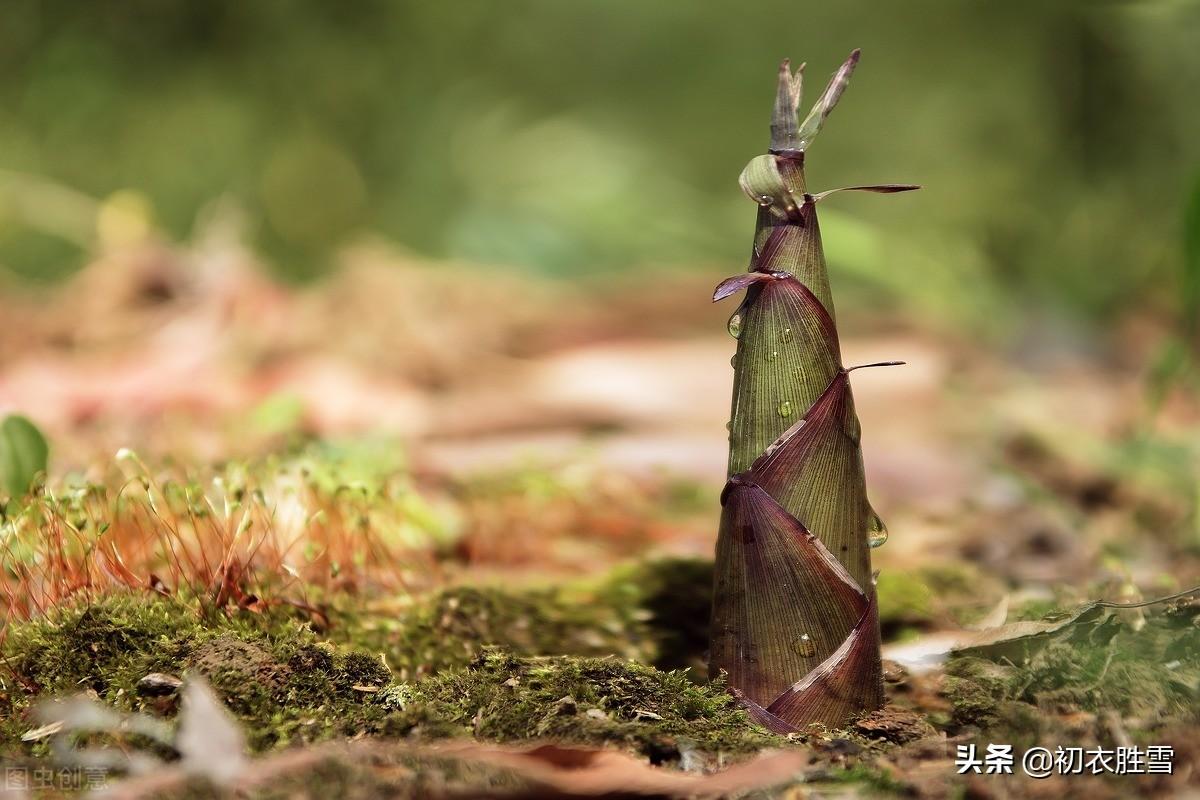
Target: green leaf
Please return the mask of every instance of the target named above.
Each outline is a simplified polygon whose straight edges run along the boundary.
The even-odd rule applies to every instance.
[[[798,111],[803,93],[803,73],[805,65],[801,64],[794,74],[790,67],[790,61],[786,59],[780,64],[776,102],[771,125],[771,138],[770,149],[776,151],[800,149],[798,126]]]
[[[836,105],[847,86],[860,57],[860,50],[855,49],[832,77],[826,88],[801,125],[797,135],[800,150],[805,150],[817,136],[828,116]]]
[[[47,467],[49,448],[45,437],[31,421],[21,415],[8,415],[0,425],[0,490],[13,498],[22,497],[29,491],[38,475],[44,473]]]
[[[797,208],[803,204],[806,189],[802,171],[797,168],[798,159],[770,154],[757,156],[749,162],[739,177],[739,185],[746,196],[782,222],[795,215]]]

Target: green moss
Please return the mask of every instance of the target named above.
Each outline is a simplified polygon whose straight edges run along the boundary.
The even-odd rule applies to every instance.
[[[862,763],[858,763],[840,770],[831,771],[828,775],[830,782],[852,786],[873,796],[895,796],[906,797],[912,794],[911,787],[897,779],[890,773]]]
[[[488,650],[465,669],[447,672],[388,696],[387,701],[399,708],[385,725],[388,732],[433,737],[472,735],[484,740],[513,741],[545,739],[578,744],[614,744],[642,753],[656,762],[678,761],[688,751],[707,753],[745,753],[783,742],[752,723],[721,685],[697,686],[679,672],[667,672],[615,658],[520,658],[504,651]]]
[[[949,661],[942,689],[952,704],[952,722],[958,726],[990,727],[998,721],[998,705],[1008,697],[1012,671],[1005,667],[986,660],[974,658],[960,658]]]
[[[711,611],[714,564],[712,560],[692,557],[663,557],[613,571],[605,580],[599,594],[645,643],[642,649],[649,653],[649,661],[659,668],[668,670],[691,668],[693,677],[703,676],[707,670],[706,655],[709,644],[709,627]]]
[[[440,591],[417,604],[390,628],[372,633],[366,638],[387,654],[388,660],[401,680],[415,680],[470,663],[488,645],[498,645],[522,655],[551,654],[645,656],[625,617],[604,603],[570,601],[557,589],[513,591],[492,587],[458,587]]]
[[[411,681],[397,684],[385,663],[371,653],[322,641],[308,626],[279,613],[200,616],[188,602],[118,596],[90,606],[61,609],[47,619],[13,625],[0,653],[8,668],[0,677],[0,748],[27,755],[41,754],[47,745],[20,744],[20,734],[34,726],[27,713],[37,699],[89,690],[116,709],[173,715],[171,699],[139,697],[136,683],[148,673],[203,674],[244,726],[253,749],[260,750],[340,735],[419,732],[424,737],[475,735],[500,742],[544,738],[569,742],[619,744],[668,762],[686,752],[739,753],[782,742],[751,723],[719,685],[697,686],[686,671],[662,671],[624,659],[631,655],[674,665],[698,662],[706,641],[711,562],[670,559],[624,569],[598,583],[526,591],[462,588],[437,593],[391,626],[368,631],[359,621],[331,629],[346,641],[385,640],[390,658]],[[504,655],[487,646],[495,642],[509,649]]]
[[[882,634],[885,640],[902,638],[905,633],[936,628],[949,624],[961,625],[977,622],[1004,593],[1005,588],[999,580],[982,572],[973,564],[958,562],[941,562],[903,571],[885,570],[877,577],[876,588],[879,603]]]
[[[881,628],[887,639],[906,627],[926,625],[932,621],[934,616],[932,593],[923,576],[917,572],[885,571],[877,577],[876,590],[879,606]]]
[[[348,652],[318,641],[309,628],[286,618],[246,614],[207,622],[185,606],[168,601],[117,597],[91,606],[60,610],[49,619],[12,626],[2,652],[9,670],[0,689],[0,740],[5,748],[18,748],[21,733],[31,725],[27,713],[37,699],[91,690],[103,701],[122,710],[173,713],[172,705],[140,699],[136,690],[137,681],[150,672],[204,675],[231,710],[244,722],[252,746],[257,749],[371,729],[387,713],[373,698],[391,683],[390,673],[377,657],[361,652]]]
[[[958,656],[949,660],[943,689],[953,706],[953,722],[996,730],[999,726],[1026,733],[1038,730],[1040,720],[1078,711],[1097,713],[1111,712],[1138,719],[1187,723],[1200,719],[1200,616],[1195,608],[1186,606],[1149,613],[1141,626],[1116,614],[1098,608],[1052,634],[1016,640],[983,652],[988,658]]]
[[[442,590],[416,603],[409,611],[390,623],[361,620],[350,610],[349,624],[330,633],[341,640],[383,652],[400,680],[416,680],[471,663],[487,646],[497,646],[520,656],[564,655],[597,656],[614,655],[638,660],[666,669],[693,668],[693,677],[700,680],[705,672],[703,658],[707,648],[713,566],[710,559],[664,558],[615,570],[603,579],[550,588],[529,589],[465,586]]]

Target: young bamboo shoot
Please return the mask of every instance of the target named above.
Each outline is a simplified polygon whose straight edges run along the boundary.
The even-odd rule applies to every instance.
[[[729,331],[737,340],[730,432],[729,479],[722,497],[723,511],[717,546],[710,669],[714,676],[724,672],[731,688],[758,721],[778,732],[793,732],[815,722],[835,726],[883,704],[878,619],[869,552],[886,538],[886,529],[867,501],[859,429],[846,369],[842,363],[828,276],[817,218],[817,202],[833,192],[809,194],[804,175],[804,155],[843,92],[860,56],[856,49],[836,73],[804,121],[799,121],[803,66],[794,73],[786,60],[781,65],[768,154],[754,158],[740,176],[741,188],[759,207],[749,272],[722,281],[714,293],[714,302],[745,290],[743,302],[729,319]],[[918,188],[907,183],[848,187],[856,191],[895,192]]]

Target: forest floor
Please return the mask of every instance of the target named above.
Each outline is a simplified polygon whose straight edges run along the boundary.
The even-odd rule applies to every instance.
[[[718,272],[559,285],[361,249],[325,284],[298,290],[269,281],[238,248],[211,242],[185,251],[156,245],[95,262],[62,288],[8,293],[0,345],[0,409],[33,417],[54,447],[48,486],[29,503],[5,512],[0,585],[7,611],[0,646],[0,753],[9,787],[52,795],[100,780],[118,797],[614,797],[673,796],[1166,797],[1200,791],[1200,604],[1188,595],[1144,607],[1115,609],[1092,601],[1134,602],[1179,594],[1200,582],[1200,403],[1194,393],[1147,378],[1160,333],[1147,321],[1124,322],[1100,343],[1045,322],[1002,346],[940,325],[838,308],[845,364],[903,358],[908,367],[854,373],[870,492],[892,535],[875,553],[889,706],[846,727],[781,739],[752,724],[704,669],[714,537],[724,470],[733,342],[723,331],[729,309],[707,303]],[[1022,776],[1022,754],[1033,748],[1082,748],[1079,775]],[[957,773],[959,748],[1013,745],[1013,774]],[[1171,775],[1116,761],[1117,754],[1170,747]]]

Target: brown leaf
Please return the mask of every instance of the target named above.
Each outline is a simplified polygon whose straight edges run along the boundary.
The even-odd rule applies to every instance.
[[[813,534],[760,487],[736,478],[729,482],[723,499],[725,504],[718,544],[710,669],[726,671],[730,684],[755,703],[767,705],[838,649],[867,609],[867,596],[846,570]]]
[[[693,775],[652,766],[642,759],[622,752],[610,750],[586,750],[547,745],[525,751],[471,744],[438,747],[433,752],[457,755],[467,762],[489,764],[511,770],[521,777],[556,792],[541,796],[566,798],[603,796],[617,793],[650,797],[719,797],[771,787],[792,779],[810,760],[804,751],[789,750],[764,753],[753,759],[710,775]]]
[[[717,302],[747,288],[753,284],[778,279],[774,275],[763,272],[747,272],[726,279],[719,284],[714,291],[713,302]]]
[[[832,727],[842,725],[850,717],[864,709],[878,708],[885,702],[880,663],[877,604],[873,596],[866,610],[854,629],[834,654],[768,706],[768,713],[786,721],[801,721],[805,724],[821,722]]]
[[[844,187],[840,187],[811,195],[814,202],[819,202],[826,197],[836,193],[847,191],[863,191],[877,193],[893,193],[917,190],[921,188],[919,185],[911,184],[877,184],[875,185],[859,185]]]
[[[352,743],[336,742],[269,755],[244,765],[231,789],[242,792],[285,781],[333,760],[352,764],[386,757],[411,758],[425,763],[450,762],[488,766],[506,771],[531,785],[515,796],[509,788],[493,794],[481,787],[466,789],[460,785],[437,790],[425,786],[421,796],[447,798],[536,797],[548,800],[609,796],[632,796],[652,798],[715,798],[770,788],[793,779],[811,761],[808,752],[797,749],[770,751],[714,774],[696,775],[652,766],[642,759],[622,752],[546,745],[532,748],[516,748],[465,741],[428,746],[376,740],[360,740]],[[164,768],[142,777],[106,785],[106,796],[126,800],[160,795],[182,785],[188,774],[179,768]]]

